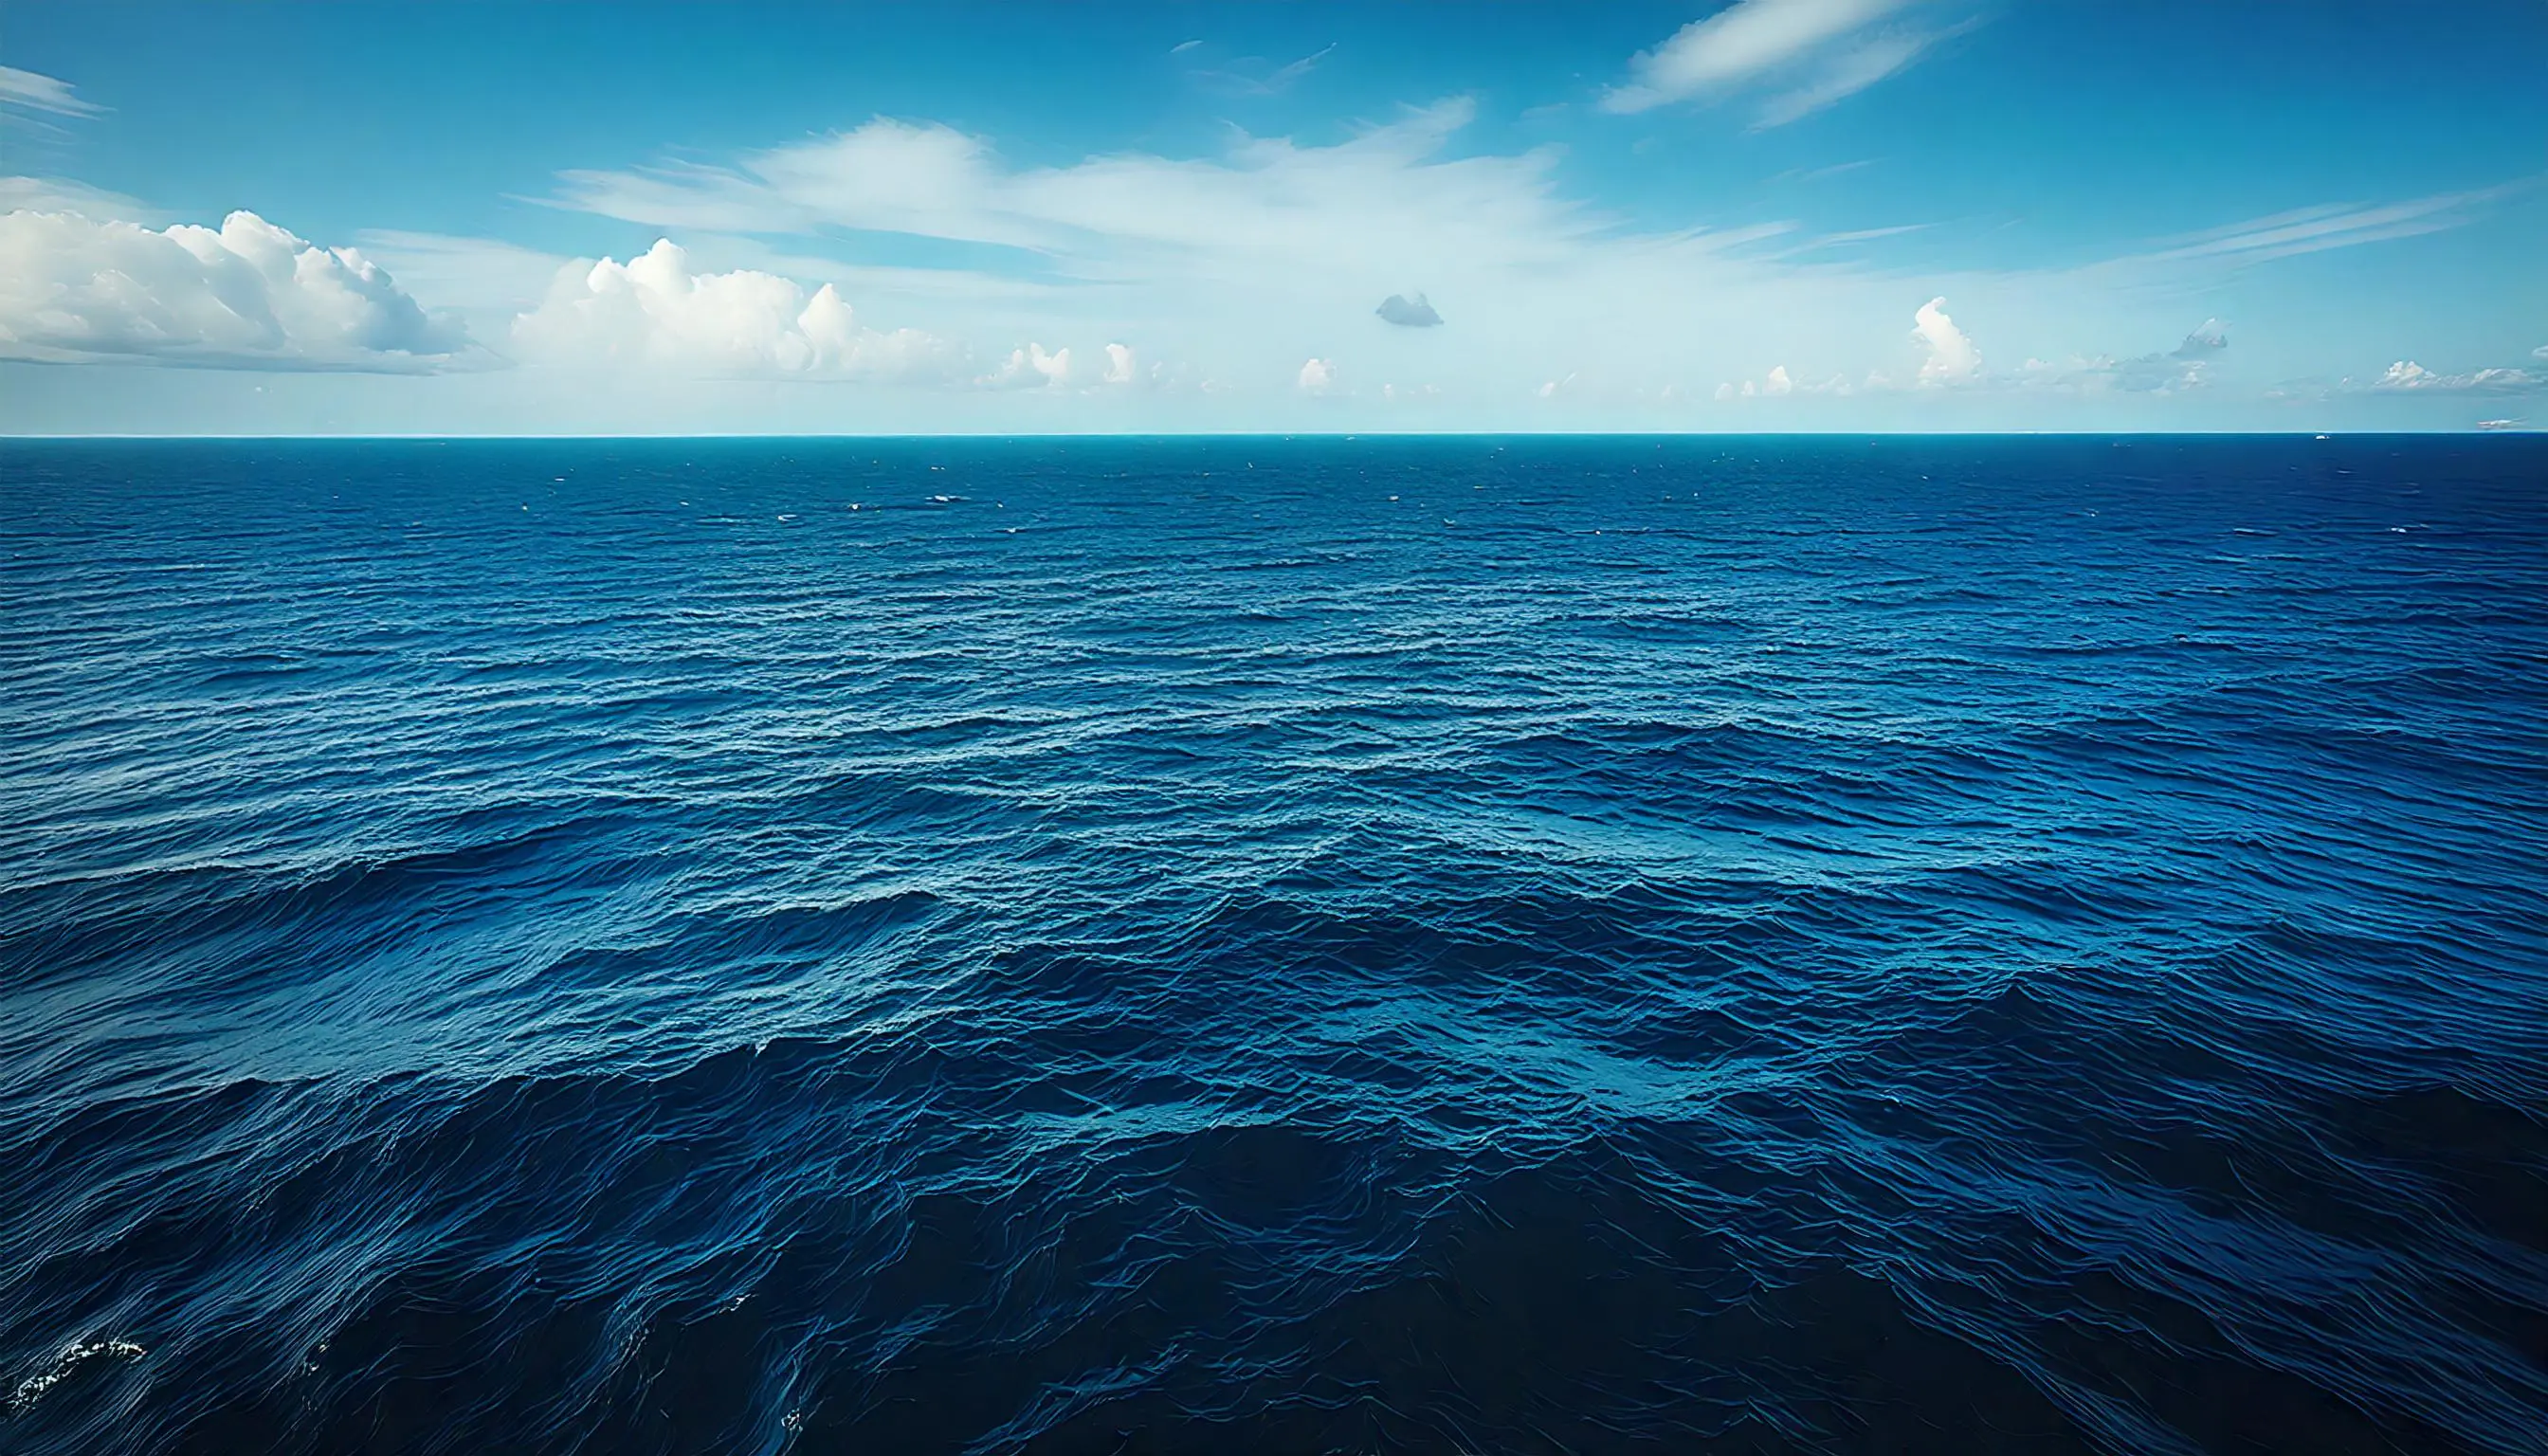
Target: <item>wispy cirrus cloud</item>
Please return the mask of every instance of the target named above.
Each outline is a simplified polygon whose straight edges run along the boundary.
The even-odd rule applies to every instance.
[[[69,179],[55,177],[0,176],[0,212],[77,213],[91,219],[136,222],[153,221],[157,214],[134,198]]]
[[[100,114],[105,109],[78,97],[70,84],[54,77],[19,68],[0,65],[0,108],[74,118],[85,118]]]
[[[1756,114],[1754,131],[1787,125],[1835,104],[1908,68],[1941,41],[1970,28],[1971,21],[1942,29],[1908,24],[1907,17],[1923,0],[1740,0],[1690,25],[1629,62],[1630,79],[1602,94],[1601,108],[1614,113],[1635,113],[1682,101],[1719,99],[1767,86],[1774,89]]]
[[[2446,193],[2385,204],[2338,203],[2302,208],[2160,240],[2155,249],[2134,255],[2138,260],[2156,261],[2207,259],[2253,262],[2444,231],[2478,221],[2487,206],[2529,188],[2535,182],[2526,179],[2488,188]]]
[[[1228,94],[1247,96],[1279,96],[1318,67],[1337,46],[1331,44],[1316,51],[1279,66],[1270,66],[1258,57],[1241,57],[1218,67],[1197,67],[1187,74],[1197,83]],[[1187,48],[1181,46],[1172,54]]]
[[[1948,38],[1948,33],[1899,32],[1875,37],[1836,54],[1817,74],[1803,84],[1771,98],[1762,108],[1753,126],[1756,131],[1787,125],[1853,96],[1910,66],[1935,44]]]
[[[1282,137],[1238,139],[1220,157],[1184,160],[1135,153],[1093,156],[1066,166],[1020,169],[1003,164],[987,140],[947,127],[879,118],[849,132],[744,156],[730,168],[680,164],[630,171],[562,172],[558,205],[654,227],[770,234],[841,229],[891,232],[1019,250],[1066,279],[1119,279],[1130,256],[1141,255],[1145,274],[1213,252],[1339,261],[1447,252],[1497,261],[1507,244],[1544,254],[1547,243],[1598,231],[1602,222],[1557,195],[1553,150],[1447,159],[1437,155],[1449,137],[1475,120],[1475,103],[1464,97],[1412,109],[1331,145],[1303,145]]]

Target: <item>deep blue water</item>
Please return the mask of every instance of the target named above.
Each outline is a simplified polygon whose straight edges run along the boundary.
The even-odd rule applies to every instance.
[[[9,443],[0,463],[0,1450],[51,1451],[1558,1452],[2548,1452],[2548,440],[2505,438]]]

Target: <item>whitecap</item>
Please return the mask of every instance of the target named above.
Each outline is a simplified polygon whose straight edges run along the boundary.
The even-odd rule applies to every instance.
[[[86,1342],[76,1342],[65,1347],[46,1370],[25,1380],[17,1387],[11,1403],[13,1410],[24,1410],[83,1366],[98,1360],[129,1362],[141,1358],[147,1352],[141,1345],[125,1339],[106,1339]]]

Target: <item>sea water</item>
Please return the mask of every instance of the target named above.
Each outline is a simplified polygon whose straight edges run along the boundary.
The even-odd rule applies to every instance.
[[[2501,438],[1290,439],[12,442],[0,462],[0,1449],[58,1451],[1550,1452],[1682,1451],[2541,1452],[2548,1419],[2548,440]]]

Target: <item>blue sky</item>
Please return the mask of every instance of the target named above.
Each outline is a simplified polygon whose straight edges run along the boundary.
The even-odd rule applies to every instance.
[[[1692,0],[1678,5],[14,5],[0,32],[0,429],[15,432],[1654,429],[1686,430],[2463,428],[2548,412],[2548,5],[1936,0]]]

